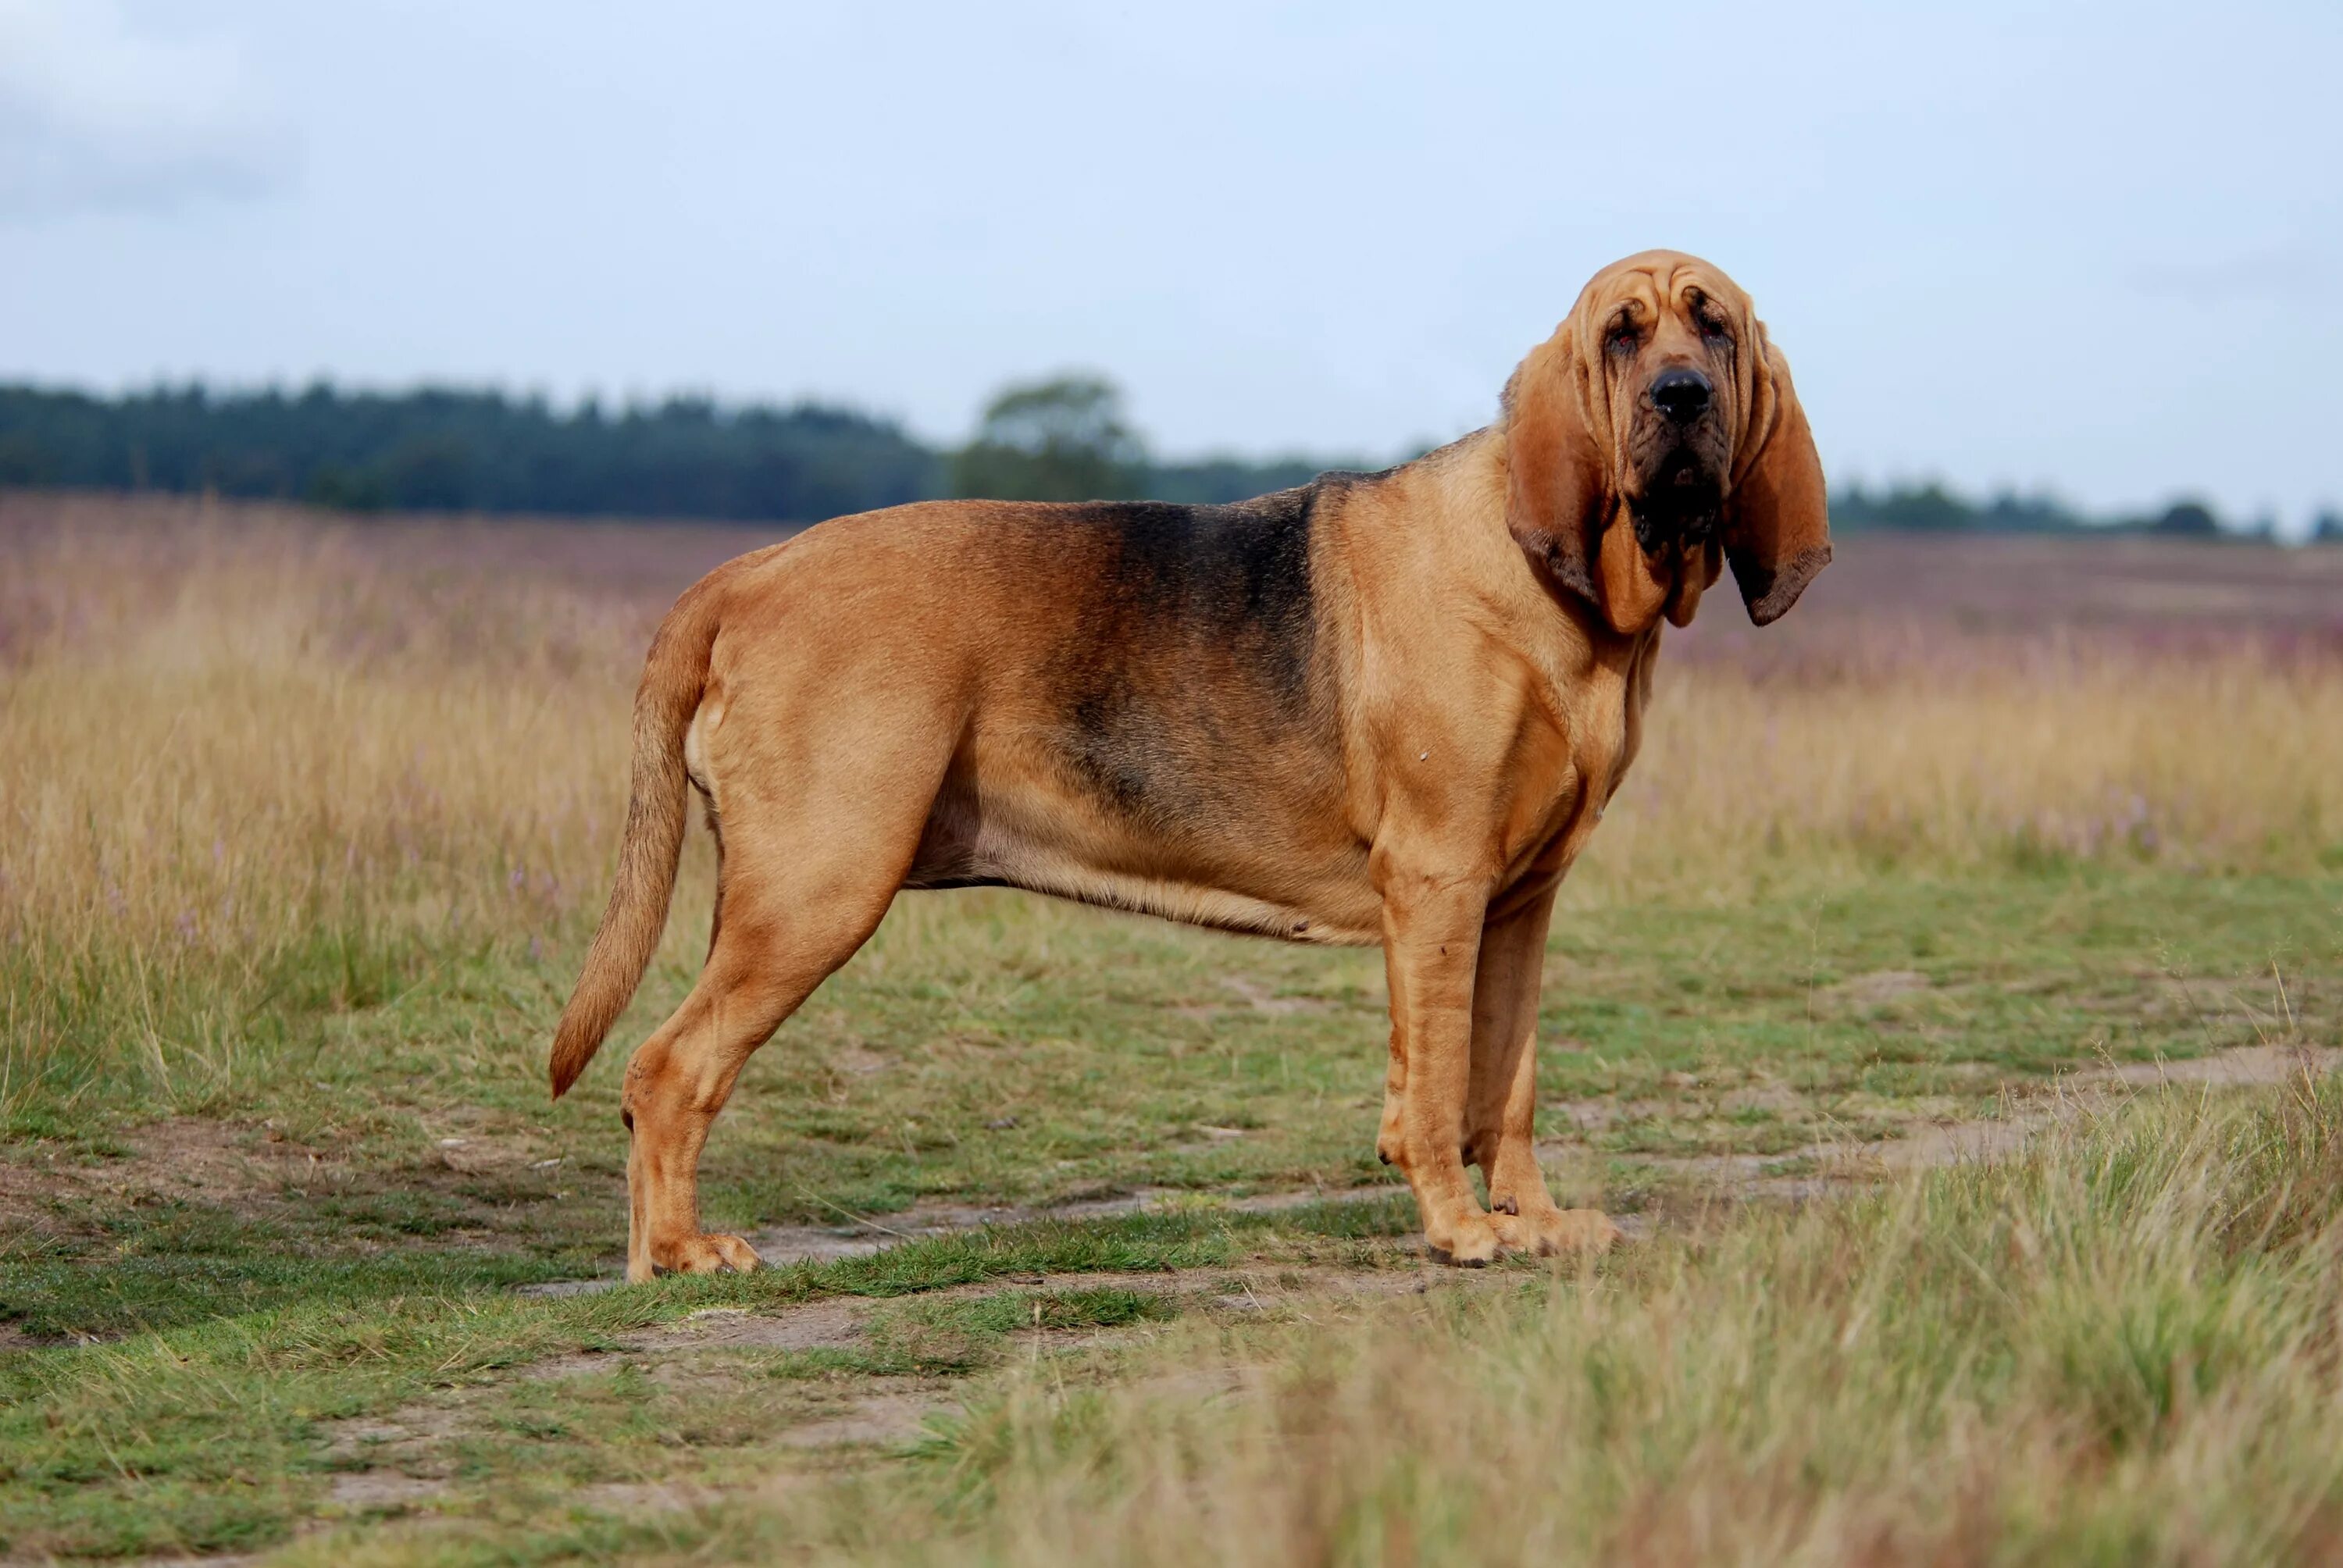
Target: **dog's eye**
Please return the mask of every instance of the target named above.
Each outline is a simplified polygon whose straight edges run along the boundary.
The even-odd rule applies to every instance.
[[[1721,313],[1703,311],[1696,317],[1700,329],[1704,336],[1714,338],[1730,338],[1729,325]]]
[[[1605,338],[1606,346],[1612,352],[1624,355],[1634,353],[1640,342],[1640,335],[1633,317],[1624,315],[1614,319],[1607,330]]]

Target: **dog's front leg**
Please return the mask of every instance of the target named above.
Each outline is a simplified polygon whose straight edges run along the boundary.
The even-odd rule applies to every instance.
[[[1560,1209],[1551,1199],[1534,1149],[1535,1037],[1544,951],[1554,893],[1551,887],[1521,908],[1490,918],[1481,938],[1473,994],[1473,1028],[1465,1140],[1467,1160],[1481,1166],[1489,1191],[1492,1224],[1504,1250],[1545,1254],[1607,1246],[1618,1236],[1615,1227],[1598,1211]]]
[[[1386,1090],[1377,1143],[1378,1158],[1383,1165],[1400,1167],[1403,1160],[1405,1134],[1403,1117],[1406,1086],[1405,1035],[1394,1009],[1386,1073]]]
[[[1471,1058],[1473,975],[1487,891],[1481,882],[1401,871],[1384,879],[1383,929],[1393,1030],[1393,1067],[1386,1120],[1396,1111],[1397,1147],[1383,1149],[1406,1177],[1416,1197],[1428,1249],[1436,1261],[1471,1266],[1486,1263],[1497,1254],[1497,1236],[1472,1192],[1463,1163],[1462,1142]]]

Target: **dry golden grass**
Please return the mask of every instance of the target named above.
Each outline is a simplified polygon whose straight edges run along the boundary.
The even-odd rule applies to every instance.
[[[184,541],[156,577],[131,538],[61,548],[24,568],[55,598],[55,633],[16,654],[0,752],[0,804],[13,828],[3,920],[53,940],[106,938],[230,951],[266,940],[318,910],[400,891],[417,922],[508,917],[512,872],[540,896],[550,874],[590,882],[624,790],[625,712],[645,628],[641,616],[528,585],[470,584],[371,564],[333,536],[270,529]]]
[[[215,530],[138,530],[31,542],[13,561],[0,730],[0,954],[6,978],[0,1103],[63,1064],[76,1081],[115,1059],[139,1062],[158,1085],[216,1091],[238,1070],[240,1025],[254,1004],[287,988],[362,988],[422,953],[551,930],[591,901],[624,799],[625,712],[648,623],[640,610],[536,584],[474,580],[443,568],[387,566],[327,530],[266,525]]]
[[[2343,841],[2343,668],[2329,661],[2277,661],[2249,645],[2185,658],[2147,656],[2121,642],[1946,646],[1939,661],[1897,661],[1878,677],[1800,682],[1754,679],[1719,662],[1663,668],[1646,751],[1588,857],[1607,885],[1696,890],[1785,859],[1808,867],[1888,859],[1951,868],[2028,857],[2121,857],[2234,869],[2298,869]]]

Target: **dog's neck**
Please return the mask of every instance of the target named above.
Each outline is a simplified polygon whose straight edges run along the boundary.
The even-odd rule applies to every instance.
[[[1657,623],[1624,636],[1610,625],[1600,608],[1548,578],[1522,548],[1506,524],[1508,479],[1504,430],[1487,427],[1392,470],[1355,483],[1375,486],[1390,503],[1372,512],[1387,527],[1404,529],[1404,537],[1386,541],[1383,548],[1413,558],[1414,581],[1435,601],[1464,608],[1498,628],[1552,668],[1570,670],[1631,661],[1659,635]]]

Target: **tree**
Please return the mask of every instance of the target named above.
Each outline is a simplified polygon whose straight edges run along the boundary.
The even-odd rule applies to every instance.
[[[1068,373],[1040,381],[1006,387],[987,405],[974,439],[952,457],[951,478],[955,495],[970,498],[1070,501],[1126,498],[1137,494],[1146,480],[1146,453],[1141,437],[1125,423],[1121,392],[1110,380],[1093,374]]]
[[[2311,536],[2311,543],[2343,545],[2343,514],[2330,508],[2322,511],[2316,519]]]
[[[2180,499],[2170,506],[2150,524],[2152,531],[2160,534],[2203,538],[2217,537],[2221,531],[2217,517],[2206,503],[2193,499]]]

